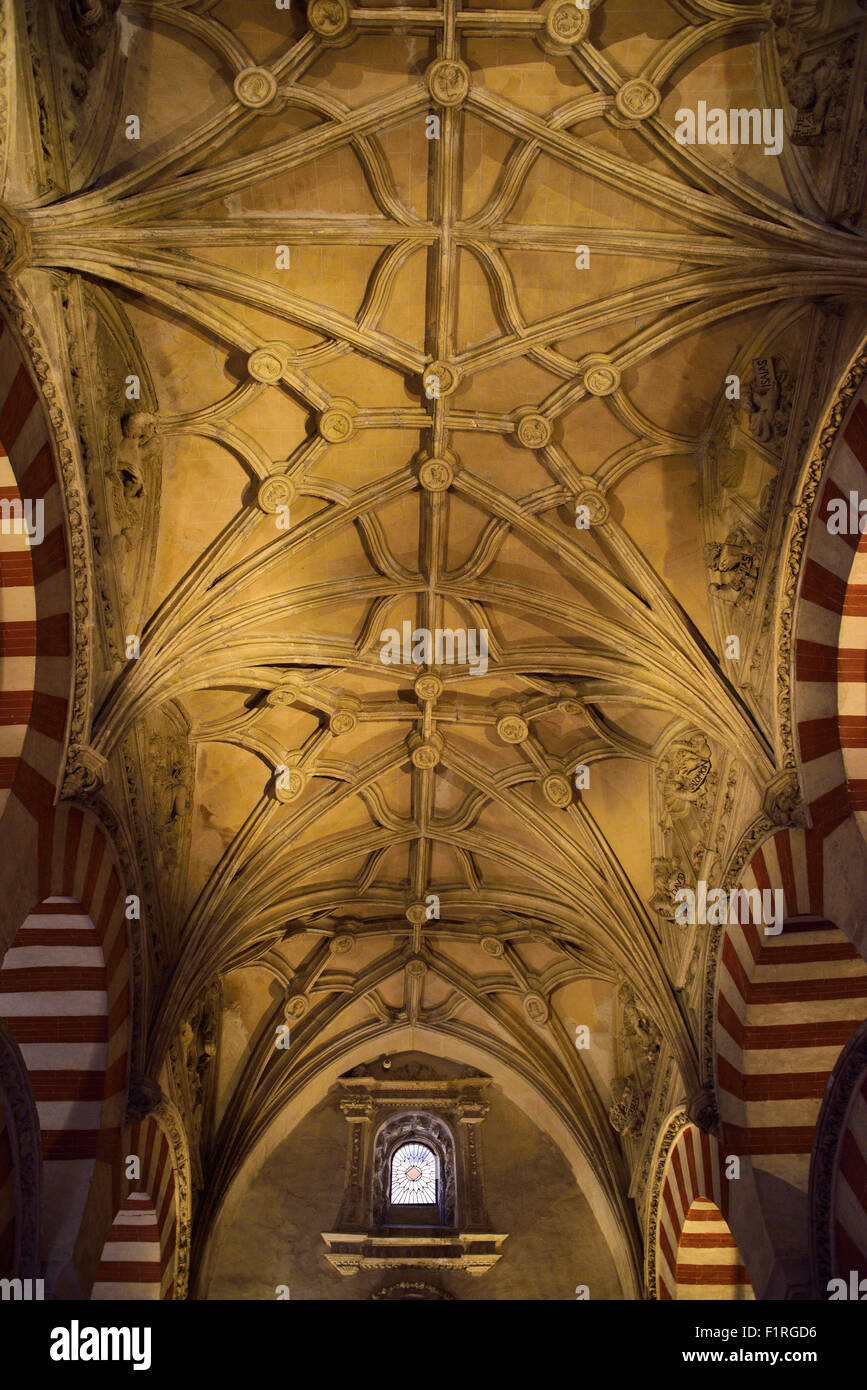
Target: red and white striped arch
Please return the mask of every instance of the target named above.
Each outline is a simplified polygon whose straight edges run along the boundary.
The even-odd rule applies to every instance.
[[[867,615],[864,560],[854,568],[861,534],[834,534],[827,526],[832,502],[843,498],[848,514],[850,492],[867,499],[867,380],[857,394],[829,457],[820,498],[808,535],[795,614],[793,704],[804,793],[813,824],[829,833],[852,814],[867,811],[867,713],[864,702],[867,667],[862,619]]]
[[[159,1260],[158,1299],[172,1300],[176,1293],[178,1244],[178,1177],[176,1173],[172,1144],[164,1126],[155,1114],[134,1123],[125,1136],[124,1157],[135,1155],[140,1161],[140,1179],[134,1183],[130,1196],[143,1193],[147,1195],[153,1209],[158,1237]],[[116,1295],[98,1295],[95,1287],[93,1297],[111,1297]]]
[[[782,891],[785,921],[782,933],[768,936],[761,923],[728,924],[721,947],[716,997],[715,1068],[724,1141],[728,1152],[763,1156],[762,1166],[775,1170],[777,1176],[805,1191],[814,1132],[825,1087],[838,1055],[867,1011],[867,966],[851,942],[823,914],[823,831],[790,828],[778,831],[757,849],[740,877],[739,888]]]
[[[123,888],[108,839],[93,815],[66,803],[50,813],[40,825],[39,884],[48,891],[22,925],[0,967],[0,1015],[6,1019],[23,1056],[38,1111],[43,1158],[42,1242],[48,1280],[69,1262],[97,1163],[118,1164],[128,1077],[131,982]]]
[[[729,1188],[722,1151],[715,1138],[687,1122],[673,1144],[663,1172],[655,1231],[650,1231],[648,1239],[655,1241],[656,1297],[662,1300],[703,1298],[736,1299],[753,1298],[751,1283],[728,1227]]]
[[[696,1198],[691,1205],[683,1225],[677,1251],[676,1294],[678,1301],[702,1300],[752,1301],[755,1296],[746,1270],[726,1220],[716,1203],[708,1198]]]
[[[133,1300],[159,1300],[161,1296],[163,1266],[158,1219],[150,1194],[146,1191],[136,1191],[129,1195],[115,1218],[102,1254],[91,1296],[96,1301]]]
[[[15,824],[24,829],[27,817],[38,822],[53,804],[62,761],[72,674],[71,649],[71,593],[62,499],[54,461],[51,432],[43,404],[10,325],[0,315],[0,454],[3,460],[0,497],[13,487],[25,502],[44,504],[44,539],[24,555],[18,545],[3,550],[0,571],[3,605],[0,614],[0,655],[8,665],[0,693],[0,710],[9,752],[0,747],[0,788],[7,803],[17,802],[22,816]]]

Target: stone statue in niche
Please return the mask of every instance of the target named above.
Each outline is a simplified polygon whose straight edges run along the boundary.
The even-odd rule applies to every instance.
[[[710,745],[701,730],[693,729],[673,740],[663,754],[657,769],[657,778],[663,802],[675,836],[689,863],[696,869],[700,866],[706,847],[709,799],[716,784]]]
[[[112,32],[112,23],[121,0],[57,0],[56,8],[63,34],[69,46],[72,58],[79,70],[73,92],[77,101],[82,102],[87,95],[90,73],[102,57]]]
[[[754,598],[759,572],[758,546],[743,527],[736,527],[722,542],[705,545],[705,558],[710,571],[716,578],[709,580],[709,588],[717,593],[722,601],[736,605]]]
[[[121,439],[116,449],[114,461],[106,467],[110,505],[114,522],[124,540],[127,552],[133,549],[143,524],[143,510],[148,489],[149,472],[159,453],[155,417],[148,412],[132,412],[121,419]]]
[[[209,1070],[217,1051],[217,1018],[215,997],[207,995],[181,1027],[181,1038],[182,1056],[186,1072],[191,1104],[191,1121],[195,1134],[201,1134],[206,1084]]]
[[[176,849],[181,827],[189,812],[191,801],[191,772],[188,767],[181,739],[170,739],[154,734],[150,741],[151,765],[154,773],[153,792],[155,807],[154,825],[159,852],[166,861],[171,859]]]

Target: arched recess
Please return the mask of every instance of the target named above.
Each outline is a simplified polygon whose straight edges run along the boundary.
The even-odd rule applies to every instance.
[[[715,1202],[708,1198],[701,1197],[693,1200],[685,1217],[677,1249],[676,1270],[676,1297],[678,1301],[712,1300],[751,1301],[755,1296],[746,1270],[727,1222]]]
[[[783,894],[783,930],[769,935],[760,920],[726,925],[720,951],[715,1004],[714,1064],[724,1152],[741,1158],[742,1179],[732,1185],[729,1221],[750,1266],[754,1286],[769,1298],[793,1291],[804,1293],[808,1285],[808,1227],[807,1196],[810,1158],[822,1097],[839,1052],[858,1027],[867,1007],[867,966],[851,942],[824,914],[824,836],[821,829],[782,829],[759,845],[740,877],[738,888]]]
[[[41,1272],[40,1249],[40,1214],[41,1152],[38,1115],[28,1079],[26,1064],[8,1026],[0,1020],[0,1277],[39,1278]]]
[[[867,1022],[863,1023],[843,1050],[829,1081],[818,1123],[810,1173],[811,1263],[815,1298],[827,1299],[830,1280],[843,1279],[850,1298],[853,1285],[867,1279]],[[867,1291],[867,1285],[858,1292],[859,1301]]]
[[[42,1250],[48,1292],[52,1291],[61,1271],[71,1266],[84,1211],[90,1200],[93,1249],[79,1251],[66,1289],[74,1294],[88,1282],[117,1204],[111,1191],[117,1166],[128,1080],[131,991],[124,894],[110,843],[95,817],[66,803],[53,811],[41,826],[38,885],[43,895],[21,926],[0,967],[0,1016],[6,1019],[24,1058],[39,1117],[43,1163]]]
[[[196,1297],[206,1298],[214,1250],[219,1245],[222,1226],[231,1222],[256,1172],[279,1145],[323,1098],[341,1075],[370,1060],[372,1052],[424,1051],[433,1056],[466,1064],[477,1071],[490,1073],[509,1098],[557,1145],[569,1165],[599,1227],[614,1263],[624,1299],[640,1298],[640,1275],[629,1233],[589,1161],[565,1113],[500,1056],[473,1042],[418,1022],[414,1026],[400,1025],[380,1031],[373,1042],[369,1037],[338,1053],[303,1083],[243,1161],[211,1219],[198,1248]]]
[[[732,1183],[725,1175],[725,1155],[716,1139],[687,1120],[684,1111],[674,1115],[663,1129],[651,1190],[646,1245],[646,1278],[648,1297],[669,1301],[685,1297],[745,1298],[754,1297],[748,1275],[727,1224]],[[711,1245],[704,1245],[703,1238],[710,1235]]]
[[[0,751],[0,791],[4,792],[3,833],[12,837],[22,853],[35,848],[40,823],[53,807],[63,757],[72,677],[71,581],[65,534],[64,506],[54,458],[51,427],[41,398],[10,323],[0,313],[0,450],[4,456],[0,484],[0,497],[7,496],[12,486],[41,522],[42,540],[23,551],[17,543],[3,553],[0,582],[4,590],[0,626],[0,726],[8,741]]]
[[[165,1270],[158,1218],[151,1196],[147,1191],[136,1191],[127,1197],[115,1219],[103,1250],[91,1296],[94,1301],[157,1300],[161,1298]]]

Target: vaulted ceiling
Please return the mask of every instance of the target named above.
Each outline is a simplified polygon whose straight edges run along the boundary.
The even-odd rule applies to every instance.
[[[612,1128],[618,987],[628,984],[671,1059],[661,1107],[698,1087],[703,940],[665,916],[672,873],[718,877],[786,762],[777,723],[770,624],[785,485],[848,328],[843,302],[863,285],[863,246],[814,149],[679,146],[673,113],[685,105],[784,106],[785,42],[813,33],[824,7],[727,4],[720,0],[478,5],[351,7],[342,0],[279,8],[267,0],[74,6],[77,69],[53,73],[60,153],[46,150],[34,117],[30,182],[17,199],[28,266],[22,281],[68,347],[69,387],[79,413],[99,613],[84,760],[139,869],[145,906],[148,1058],[155,1068],[216,980],[230,1018],[208,1141],[217,1194],[299,1087],[364,1044],[376,1056],[397,1028],[444,1055],[460,1045],[510,1067],[567,1119],[608,1202],[627,1226],[624,1144]],[[403,627],[487,632],[489,665],[384,663],[382,633]],[[598,1047],[575,1047],[580,1024],[598,1034]],[[275,1051],[275,1030],[288,1019],[292,1046]]]

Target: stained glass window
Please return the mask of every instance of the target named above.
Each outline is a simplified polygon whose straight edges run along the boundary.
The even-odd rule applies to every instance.
[[[401,1205],[434,1204],[437,1199],[437,1162],[435,1154],[428,1147],[416,1142],[410,1142],[399,1147],[391,1158],[391,1203]]]

